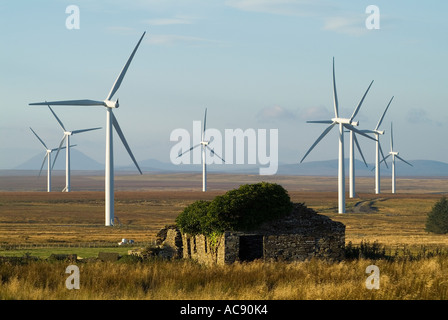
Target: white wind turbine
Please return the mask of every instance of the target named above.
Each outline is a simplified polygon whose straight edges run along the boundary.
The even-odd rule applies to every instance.
[[[64,133],[64,135],[60,143],[53,163],[53,168],[57,159],[59,152],[62,148],[63,144],[65,140],[66,146],[65,145],[66,153],[66,185],[62,191],[63,192],[71,192],[71,184],[70,180],[71,176],[70,167],[70,137],[75,134],[90,131],[101,129],[101,127],[85,129],[76,130],[70,131],[66,130],[61,120],[57,116],[50,106],[48,106],[50,110],[54,116],[61,127]]]
[[[366,166],[367,167],[368,167],[367,163],[361,150],[358,140],[354,131],[353,130],[349,130],[350,135],[349,164],[349,196],[350,198],[354,198],[356,193],[355,192],[355,166],[354,159],[355,161],[354,150],[354,144],[356,144],[356,146]],[[359,111],[359,108],[363,102],[370,88],[374,81],[372,80],[367,90],[360,101],[357,108]]]
[[[344,157],[344,128],[362,135],[370,139],[375,140],[363,132],[355,128],[360,123],[353,120],[361,106],[362,102],[357,106],[350,118],[339,118],[339,110],[336,86],[334,59],[333,57],[333,94],[335,117],[330,120],[314,121],[307,121],[307,123],[321,123],[330,124],[317,139],[306,153],[300,162],[301,163],[316,145],[322,140],[324,136],[328,134],[335,125],[339,125],[339,148],[338,171],[338,213],[345,213],[345,180]]]
[[[201,139],[200,143],[192,147],[188,150],[179,154],[178,157],[180,157],[196,148],[197,147],[201,146],[202,152],[203,175],[203,192],[206,192],[207,188],[207,179],[206,160],[206,149],[210,149],[208,150],[214,155],[215,155],[224,162],[225,162],[225,160],[217,154],[213,151],[215,150],[209,147],[210,141],[205,140],[206,120],[207,113],[207,109],[205,109],[204,123],[203,130],[201,135]]]
[[[396,175],[395,162],[395,158],[397,158],[409,165],[412,166],[414,166],[413,165],[405,160],[401,157],[399,156],[399,152],[394,151],[393,146],[393,131],[392,122],[391,125],[391,139],[390,143],[391,151],[390,151],[388,156],[381,161],[385,161],[388,157],[392,156],[392,193],[396,193]]]
[[[355,165],[354,146],[356,143],[356,146],[363,160],[364,164],[368,167],[368,165],[362,152],[358,141],[354,132],[355,131],[349,131],[350,135],[349,164],[349,197],[353,199],[356,195],[355,188],[356,183],[355,182]]]
[[[119,88],[130,64],[146,32],[144,32],[130,56],[113,85],[106,99],[104,100],[78,100],[60,101],[36,103],[32,103],[29,105],[61,105],[84,106],[102,106],[106,107],[107,120],[106,121],[106,150],[105,173],[105,225],[110,226],[114,224],[114,177],[113,154],[113,126],[141,175],[142,173],[134,156],[130,148],[119,125],[117,120],[113,114],[112,109],[119,107],[119,102],[111,100],[114,95]]]
[[[387,168],[387,164],[384,160],[385,159],[383,151],[381,147],[379,139],[379,135],[384,135],[385,131],[383,130],[384,131],[379,130],[379,128],[389,107],[391,103],[394,98],[394,96],[392,96],[379,121],[377,125],[374,130],[363,130],[364,132],[369,133],[373,133],[375,136],[376,141],[375,158],[375,192],[376,194],[380,194],[381,190],[380,189],[380,153],[381,153],[384,162]]]
[[[46,160],[47,160],[47,192],[51,192],[51,173],[52,169],[51,162],[51,153],[60,149],[57,148],[49,149],[44,142],[30,126],[31,130],[44,147],[46,151],[39,173],[39,177],[40,176],[44,165]],[[69,147],[73,147],[77,145],[72,145]],[[66,147],[62,147],[63,150]]]

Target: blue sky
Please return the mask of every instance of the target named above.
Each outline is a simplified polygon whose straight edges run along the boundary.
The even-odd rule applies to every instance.
[[[47,107],[29,107],[28,103],[49,100],[104,99],[143,31],[147,33],[115,98],[120,98],[120,107],[115,114],[138,161],[152,158],[167,162],[174,142],[170,141],[170,133],[177,128],[192,130],[193,120],[202,120],[204,109],[208,108],[208,127],[219,129],[279,129],[279,162],[297,163],[326,126],[305,121],[333,118],[331,64],[335,56],[337,88],[342,116],[349,117],[371,81],[375,81],[357,117],[361,129],[373,129],[391,97],[395,97],[381,127],[387,132],[382,141],[383,149],[389,150],[390,122],[394,122],[394,146],[406,160],[427,159],[448,162],[446,143],[448,64],[447,20],[448,4],[442,1],[419,2],[399,1],[260,0],[104,1],[55,1],[0,1],[0,93],[2,97],[0,123],[0,169],[12,168],[43,151],[28,127],[32,127],[51,147],[57,147],[63,134]],[[101,107],[54,107],[55,111],[69,130],[102,126],[102,130],[77,135],[72,138],[78,150],[104,164],[105,132],[105,110]],[[335,129],[308,156],[307,161],[337,159],[337,137]],[[380,30],[370,30],[365,27],[366,7],[373,4],[380,8]],[[80,11],[80,30],[66,29],[66,7],[76,4]],[[116,165],[126,165],[132,163],[117,137],[115,141]],[[362,138],[361,145],[368,162],[374,162],[374,143]]]

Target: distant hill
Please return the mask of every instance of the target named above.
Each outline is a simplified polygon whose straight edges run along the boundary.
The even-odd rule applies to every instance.
[[[321,176],[336,176],[338,171],[338,160],[315,161],[293,164],[279,164],[277,172],[278,175],[298,175]],[[397,176],[422,176],[431,177],[444,176],[448,177],[448,163],[438,161],[426,160],[409,160],[413,167],[396,160],[396,172]],[[152,159],[138,162],[143,171],[176,172],[202,172],[202,165],[176,165]],[[258,174],[259,170],[259,166],[255,165],[235,165],[225,164],[223,165],[209,165],[206,169],[210,172],[223,172],[247,174]],[[356,175],[361,176],[374,176],[374,164],[368,164],[368,168],[361,160],[355,160],[355,165]],[[391,176],[391,164],[389,160],[387,169],[383,162],[380,171],[381,175]],[[348,158],[345,162],[346,176],[348,176],[349,164]],[[131,166],[122,169],[134,170]]]
[[[280,165],[277,173],[281,175],[304,175],[327,176],[336,176],[338,171],[338,159],[332,160],[308,162],[293,164]],[[448,163],[438,161],[426,160],[416,160],[408,161],[413,165],[412,167],[396,159],[396,176],[424,176],[429,177],[444,176],[448,176]],[[355,174],[359,176],[374,176],[374,164],[368,164],[368,168],[362,161],[355,160]],[[389,160],[387,169],[383,162],[381,165],[380,175],[391,176],[391,163]],[[348,177],[349,164],[349,160],[345,159],[345,166],[346,174]]]
[[[320,176],[337,176],[338,168],[338,159],[333,160],[315,161],[292,164],[279,164],[277,172],[277,175],[297,175]],[[398,160],[396,162],[397,176],[420,177],[433,177],[444,176],[448,177],[448,163],[438,161],[426,160],[409,160],[413,167],[409,166]],[[140,168],[145,172],[156,172],[160,173],[181,172],[202,172],[202,165],[198,164],[185,165],[187,164],[178,165],[153,159],[138,161]],[[104,165],[87,156],[75,148],[71,148],[71,170],[96,171],[104,171]],[[259,165],[214,164],[207,167],[208,172],[217,172],[243,174],[259,174]],[[16,170],[39,170],[43,160],[44,153],[40,153],[13,169]],[[355,160],[356,176],[374,176],[374,165],[369,163],[367,168],[361,160]],[[61,152],[58,157],[54,170],[65,170],[65,152]],[[388,160],[388,169],[383,163],[381,166],[381,175],[387,176],[391,176],[391,164]],[[116,166],[116,171],[137,171],[134,165],[127,166]],[[349,162],[347,158],[345,162],[346,176],[348,177]],[[43,169],[46,170],[46,164]]]
[[[71,170],[104,170],[104,165],[94,160],[78,150],[74,147],[70,149],[70,162]],[[42,152],[14,168],[14,170],[40,170],[45,154],[45,152]],[[65,166],[66,162],[65,159],[66,154],[65,149],[60,151],[57,160],[53,169],[56,170],[65,170]],[[52,163],[56,154],[54,151],[52,154]],[[43,171],[47,169],[47,161],[44,166]]]

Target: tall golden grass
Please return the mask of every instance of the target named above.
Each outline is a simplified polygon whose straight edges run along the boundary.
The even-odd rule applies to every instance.
[[[336,300],[377,300],[436,300],[448,298],[448,281],[446,277],[448,269],[448,257],[444,255],[416,260],[400,259],[394,261],[361,259],[332,262],[314,259],[309,261],[292,263],[278,262],[262,262],[238,263],[222,266],[203,266],[187,260],[171,261],[156,260],[147,262],[129,263],[106,262],[78,263],[80,271],[80,289],[67,289],[64,284],[68,276],[64,270],[70,263],[39,261],[20,265],[0,264],[0,299],[39,300],[68,300],[72,299],[83,300],[109,299],[138,300],[202,300],[226,299],[247,300]],[[368,265],[377,265],[380,271],[380,289],[368,289],[365,284],[368,275],[365,271]]]

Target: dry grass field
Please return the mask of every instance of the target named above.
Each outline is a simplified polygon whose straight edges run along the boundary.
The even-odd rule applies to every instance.
[[[244,183],[252,183],[264,180],[281,184],[286,188],[294,202],[303,202],[320,213],[342,222],[346,225],[346,240],[358,244],[361,240],[377,241],[391,246],[408,245],[448,246],[448,241],[445,236],[429,234],[423,230],[427,213],[444,192],[448,192],[448,179],[398,179],[399,194],[391,195],[387,179],[382,179],[383,193],[378,196],[368,190],[373,187],[373,178],[357,178],[358,197],[351,199],[347,198],[347,214],[343,215],[337,214],[336,177],[310,177],[288,176],[261,177],[256,175],[243,175],[209,174],[209,191],[204,194],[201,190],[201,174],[146,174],[142,176],[117,175],[116,179],[115,212],[120,224],[112,228],[104,228],[104,191],[95,190],[102,185],[101,176],[73,175],[71,193],[35,191],[0,191],[0,244],[106,242],[116,243],[122,238],[133,239],[137,242],[147,242],[153,239],[158,230],[164,226],[173,223],[178,214],[191,202],[201,199],[210,199]],[[36,177],[0,177],[0,190],[23,190],[26,181],[36,181]],[[60,184],[64,177],[58,177],[60,181],[56,180],[52,185]]]
[[[100,176],[73,176],[73,193],[54,192],[48,193],[38,186],[34,177],[0,177],[0,244],[46,244],[115,243],[124,237],[142,243],[150,241],[161,227],[173,223],[178,214],[190,203],[199,199],[210,199],[242,184],[266,181],[279,183],[286,188],[294,202],[303,202],[320,213],[346,224],[346,243],[359,244],[363,241],[380,243],[392,252],[395,248],[410,248],[417,251],[422,247],[448,250],[448,236],[426,233],[424,227],[427,214],[448,188],[448,179],[398,179],[399,194],[392,195],[387,186],[391,180],[383,179],[383,194],[375,195],[372,191],[373,178],[358,178],[358,197],[347,200],[347,214],[337,214],[336,178],[316,177],[270,177],[209,174],[209,192],[201,192],[201,176],[197,174],[173,175],[148,175],[139,176],[117,176],[114,208],[121,224],[114,227],[104,227],[104,193],[101,189],[102,181]],[[420,260],[374,261],[367,259],[350,260],[334,263],[313,260],[300,263],[270,263],[254,262],[213,268],[201,266],[189,261],[154,261],[143,264],[88,263],[79,265],[82,278],[82,290],[67,290],[64,285],[67,275],[63,273],[66,263],[43,263],[18,266],[0,264],[0,299],[238,299],[265,300],[272,299],[395,299],[448,299],[448,285],[445,274],[448,270],[448,258],[447,254]],[[365,267],[375,263],[381,270],[381,290],[367,290],[365,286]],[[27,181],[33,181],[31,191],[25,191]],[[55,179],[55,184],[63,184],[63,179]],[[0,249],[0,256],[8,252]],[[76,253],[76,247],[70,251]]]

